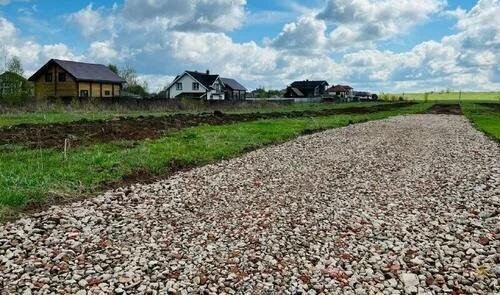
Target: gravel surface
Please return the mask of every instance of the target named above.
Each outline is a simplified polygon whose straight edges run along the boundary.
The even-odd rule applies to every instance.
[[[150,185],[138,185],[109,192],[99,197],[65,206],[58,206],[0,227],[0,288],[4,294],[56,293],[79,294],[115,293],[186,294],[194,293],[261,294],[291,293],[324,294],[354,294],[465,293],[492,294],[500,292],[500,241],[500,160],[499,146],[471,127],[463,116],[415,115],[355,125],[299,138],[290,142],[252,152],[242,157],[189,171]]]

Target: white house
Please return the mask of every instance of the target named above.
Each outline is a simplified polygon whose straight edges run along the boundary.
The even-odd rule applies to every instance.
[[[210,100],[225,100],[224,85],[219,75],[211,75],[209,71],[205,73],[201,73],[193,71],[185,71],[184,73],[176,77],[172,83],[167,88],[167,98],[171,99],[181,97],[195,97]]]

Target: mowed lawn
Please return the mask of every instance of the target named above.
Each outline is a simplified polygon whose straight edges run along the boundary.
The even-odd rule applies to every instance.
[[[433,93],[428,93],[428,101],[457,101],[461,100],[480,101],[493,101],[500,102],[500,92],[461,92],[461,96],[459,92],[453,92],[445,93],[447,92],[440,93],[437,92]],[[404,98],[407,100],[412,100],[425,101],[425,93],[404,93]],[[391,96],[393,95],[397,97],[403,96],[403,93],[398,93],[396,94],[388,94]]]
[[[0,128],[10,126],[25,124],[41,124],[64,123],[77,121],[85,119],[91,121],[112,119],[122,117],[157,116],[161,116],[170,115],[176,113],[188,113],[211,112],[215,110],[220,110],[227,113],[247,113],[258,112],[262,113],[271,112],[311,111],[326,109],[338,109],[354,107],[366,107],[383,104],[387,104],[388,102],[380,101],[376,102],[348,103],[315,103],[293,104],[255,103],[246,103],[240,106],[215,106],[193,105],[193,108],[184,110],[166,109],[159,111],[129,110],[118,108],[114,110],[77,109],[73,110],[70,106],[68,109],[61,108],[56,111],[38,112],[9,112],[0,114]]]
[[[330,128],[342,127],[352,123],[381,119],[397,115],[423,112],[434,104],[430,103],[420,103],[399,109],[368,114],[348,115],[338,115],[322,117],[308,117],[293,119],[264,120],[217,126],[204,125],[185,129],[156,140],[139,141],[136,145],[117,142],[78,148],[70,151],[65,160],[62,152],[54,149],[28,149],[16,146],[0,146],[0,218],[14,215],[28,206],[78,199],[88,194],[96,194],[104,184],[116,182],[139,171],[148,175],[164,175],[179,165],[188,167],[201,165],[239,155],[250,149],[286,141],[303,134]]]

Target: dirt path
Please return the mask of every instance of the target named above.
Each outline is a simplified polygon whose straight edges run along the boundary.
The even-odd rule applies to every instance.
[[[11,144],[17,144],[34,148],[55,148],[62,149],[67,138],[72,147],[97,143],[104,143],[119,140],[134,140],[153,139],[183,128],[204,124],[219,125],[245,121],[252,121],[261,119],[294,118],[316,116],[325,116],[337,114],[363,114],[396,109],[408,106],[412,103],[404,102],[400,103],[378,105],[369,107],[355,107],[340,109],[328,109],[316,111],[305,111],[235,114],[225,114],[220,112],[196,114],[180,114],[165,116],[155,116],[132,118],[125,117],[113,120],[90,121],[84,120],[70,123],[50,124],[30,124],[19,125],[8,128],[0,128],[0,145]]]
[[[300,293],[316,294],[413,293],[417,292],[494,294],[500,291],[498,280],[500,274],[498,250],[500,177],[499,150],[496,144],[474,129],[463,116],[415,115],[360,124],[302,137],[284,144],[255,151],[239,158],[191,170],[150,185],[138,185],[117,190],[96,198],[61,207],[55,206],[43,212],[0,227],[0,289],[7,293],[51,293],[87,294],[108,293],[129,294],[150,292],[186,294],[195,293],[263,294]]]

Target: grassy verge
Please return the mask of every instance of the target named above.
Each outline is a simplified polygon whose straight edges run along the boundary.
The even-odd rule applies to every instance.
[[[446,100],[459,101],[459,99],[465,101],[493,101],[500,102],[500,92],[462,92],[461,94],[458,92],[442,92],[444,93],[437,92],[432,93],[428,93],[427,101],[444,101]],[[425,101],[425,93],[397,93],[395,94],[390,94],[388,96],[403,97],[407,100]]]
[[[462,102],[461,107],[464,115],[468,117],[475,127],[485,133],[489,136],[500,142],[500,103],[485,103],[481,104],[469,102]]]
[[[324,117],[292,119],[265,120],[218,126],[201,126],[186,129],[157,140],[140,142],[136,145],[120,142],[96,145],[70,151],[65,161],[61,152],[49,149],[45,150],[5,149],[0,152],[0,218],[8,216],[30,205],[45,204],[55,200],[72,199],[90,193],[95,193],[105,183],[117,182],[137,171],[143,171],[151,175],[163,175],[172,171],[172,163],[188,166],[201,165],[239,155],[250,149],[285,141],[306,133],[344,126],[353,123],[381,119],[396,115],[422,112],[431,107],[432,103],[423,103],[395,110],[359,115],[339,115]]]
[[[388,102],[364,102],[360,103],[315,103],[293,104],[268,104],[264,103],[246,104],[239,106],[216,106],[180,111],[170,110],[160,111],[156,112],[146,111],[127,111],[123,110],[119,111],[91,110],[87,111],[81,110],[74,111],[70,110],[67,111],[63,110],[55,112],[20,112],[0,114],[0,127],[10,126],[22,124],[43,124],[73,122],[84,119],[92,121],[122,117],[155,116],[162,116],[177,113],[193,113],[207,111],[213,111],[219,108],[227,113],[274,112],[305,111],[311,110],[334,109],[339,109],[353,107],[367,107],[381,104],[385,104]]]

